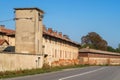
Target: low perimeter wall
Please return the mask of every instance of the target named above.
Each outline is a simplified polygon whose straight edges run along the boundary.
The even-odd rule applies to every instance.
[[[83,57],[81,58],[80,59],[80,64],[84,64],[95,65],[120,65],[120,58],[99,58],[87,57]]]
[[[41,68],[43,65],[43,58],[42,60],[43,56],[37,55],[23,54],[9,53],[0,53],[0,71],[10,71],[17,70],[26,69]]]
[[[80,64],[84,64],[97,65],[120,65],[120,53],[111,52],[98,50],[86,48],[82,48],[84,49],[80,49],[79,53],[79,57],[78,55],[80,62]]]

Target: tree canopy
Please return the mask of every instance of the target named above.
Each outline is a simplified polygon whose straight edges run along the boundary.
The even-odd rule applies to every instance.
[[[118,48],[114,48],[110,46],[107,47],[107,51],[120,53],[120,45],[119,43]]]
[[[118,44],[118,48],[116,48],[116,52],[119,52],[120,54],[120,44]]]
[[[89,33],[85,36],[82,37],[81,40],[82,47],[89,47],[95,49],[103,50],[107,50],[107,45],[108,45],[107,41],[103,39],[100,35],[95,32],[91,32]]]

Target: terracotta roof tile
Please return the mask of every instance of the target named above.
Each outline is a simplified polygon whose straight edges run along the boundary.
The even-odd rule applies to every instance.
[[[8,40],[2,39],[0,39],[0,45],[2,45],[5,41],[8,45],[10,44],[6,41]]]
[[[4,28],[2,28],[1,27],[0,32],[7,34],[5,35],[15,35],[15,30],[8,29]]]
[[[80,47],[80,44],[71,40],[66,38],[61,35],[63,34],[60,35],[55,32],[56,31],[51,32],[44,27],[43,28],[43,35],[47,35],[53,37],[58,38],[65,41],[72,43],[76,45],[79,45]]]
[[[50,30],[50,31],[46,29],[45,25],[43,28],[43,35],[47,35],[52,37],[61,39],[68,42],[78,45],[81,45],[78,43],[73,41],[62,36],[62,32],[60,36],[60,33],[55,32],[57,31],[52,31]],[[0,30],[0,32],[5,33],[7,35],[15,35],[15,30],[7,29],[5,27],[1,27]],[[49,28],[51,29],[53,28]]]
[[[93,53],[104,54],[115,55],[119,55],[120,57],[120,53],[111,52],[99,50],[87,48],[82,48],[84,49],[80,49],[79,52],[87,53],[85,52],[89,53]]]

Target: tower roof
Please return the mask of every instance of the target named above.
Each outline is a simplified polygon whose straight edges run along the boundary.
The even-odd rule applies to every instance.
[[[34,7],[32,8],[13,8],[16,10],[37,10],[43,13],[44,13],[44,11],[38,8]]]

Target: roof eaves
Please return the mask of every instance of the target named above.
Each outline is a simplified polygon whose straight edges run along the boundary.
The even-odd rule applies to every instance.
[[[44,11],[36,7],[32,7],[34,8],[14,8],[14,10],[29,10],[34,9],[39,11],[43,13],[46,13]]]

